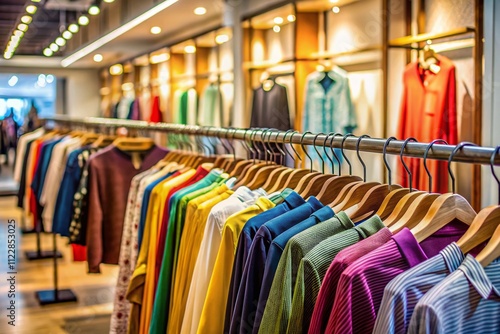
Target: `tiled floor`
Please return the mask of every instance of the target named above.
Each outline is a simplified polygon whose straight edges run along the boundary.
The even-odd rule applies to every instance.
[[[58,238],[57,244],[64,257],[59,260],[59,283],[61,288],[71,288],[78,297],[77,303],[66,303],[40,307],[35,297],[35,291],[53,288],[53,260],[28,261],[23,253],[28,250],[35,250],[36,244],[36,235],[16,235],[17,251],[16,299],[16,327],[8,326],[7,310],[10,300],[8,295],[9,285],[7,281],[8,276],[7,255],[7,221],[12,219],[19,223],[21,218],[20,212],[15,206],[15,197],[0,197],[0,334],[17,333],[28,334],[37,333],[50,334],[73,333],[85,333],[100,334],[109,332],[109,322],[118,267],[102,265],[102,274],[87,274],[86,263],[76,263],[72,261],[71,250],[64,238]],[[42,235],[42,249],[49,250],[52,246],[52,235]]]

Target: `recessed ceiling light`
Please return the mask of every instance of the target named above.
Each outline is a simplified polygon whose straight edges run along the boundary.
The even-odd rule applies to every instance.
[[[100,10],[98,6],[94,5],[93,4],[90,8],[89,6],[88,13],[91,15],[98,15],[100,12]]]
[[[59,46],[57,44],[53,43],[51,43],[49,47],[53,52],[57,52],[59,50]]]
[[[101,62],[103,60],[103,56],[100,54],[95,54],[93,57],[94,62]]]
[[[338,0],[329,0],[331,4],[332,3],[337,3],[340,1]]]
[[[115,1],[113,0],[102,0],[106,3],[112,3]]]
[[[78,22],[80,25],[85,26],[89,24],[89,18],[87,16],[83,15],[79,17]]]
[[[26,12],[30,14],[35,14],[37,10],[37,7],[34,5],[28,5],[26,8]]]
[[[21,17],[21,22],[27,24],[31,23],[32,21],[32,17],[28,15],[25,15]]]
[[[43,54],[47,57],[51,57],[53,55],[53,51],[49,48],[46,48],[43,50]]]
[[[221,44],[225,43],[229,41],[229,36],[226,34],[220,34],[215,37],[215,41],[217,44]]]
[[[161,28],[157,26],[152,26],[150,30],[151,34],[155,34],[154,35],[161,33],[162,29]]]
[[[296,19],[295,15],[290,14],[290,15],[287,16],[287,20],[290,22],[294,22]]]
[[[32,2],[37,3],[41,2],[41,0],[31,0]]]
[[[150,63],[152,64],[156,64],[167,61],[170,59],[170,54],[165,52],[166,53],[164,53],[153,55],[150,58]]]
[[[57,37],[55,41],[55,43],[59,46],[64,46],[66,44],[66,40],[65,39],[61,37]]]
[[[109,71],[111,75],[119,75],[123,73],[123,66],[120,64],[115,64],[110,67]]]
[[[66,39],[67,40],[71,39],[73,35],[70,31],[67,30],[62,33],[62,37]]]
[[[18,81],[18,77],[15,75],[13,75],[13,77],[12,75],[8,81],[8,85],[11,87],[15,86],[16,85]]]
[[[277,24],[282,24],[284,21],[282,17],[275,17],[274,19],[274,23]]]
[[[7,59],[8,59],[12,58],[13,54],[9,52],[5,52],[4,54],[4,58]]]
[[[338,6],[334,6],[332,9],[333,13],[337,14],[338,13],[340,12],[340,8]]]
[[[15,30],[14,33],[15,36],[22,37],[24,34],[24,32],[19,30]]]
[[[207,10],[205,7],[198,7],[194,9],[194,14],[198,15],[202,15],[206,14]]]
[[[28,30],[28,25],[23,23],[20,23],[17,28],[17,29],[22,31],[25,32]]]
[[[77,24],[73,23],[68,26],[68,31],[74,34],[78,32],[79,30],[79,26]]]
[[[55,77],[53,75],[49,74],[46,76],[46,82],[50,84],[51,83],[54,81]]]
[[[192,54],[196,52],[196,47],[193,45],[187,45],[184,49],[185,53]]]
[[[273,31],[277,33],[280,32],[281,29],[279,25],[275,25],[274,27],[273,25]]]
[[[20,38],[19,36],[12,35],[11,37],[11,41],[15,43],[19,42]]]

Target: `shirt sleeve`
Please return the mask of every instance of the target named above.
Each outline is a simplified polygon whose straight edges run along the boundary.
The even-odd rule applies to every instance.
[[[89,270],[90,273],[100,273],[100,268],[99,266],[102,260],[103,252],[102,232],[103,216],[103,212],[102,210],[100,196],[98,168],[95,165],[91,160],[89,163],[88,188],[88,204],[87,247],[87,254]]]

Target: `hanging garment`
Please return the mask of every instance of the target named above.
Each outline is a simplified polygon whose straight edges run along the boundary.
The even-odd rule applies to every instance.
[[[269,91],[266,91],[262,86],[254,90],[253,95],[252,111],[250,125],[251,127],[264,128],[272,128],[280,130],[288,130],[292,128],[290,121],[289,109],[287,95],[287,91],[286,87],[275,83]]]
[[[21,181],[21,177],[23,170],[23,166],[27,165],[25,162],[28,149],[28,143],[29,143],[42,136],[45,132],[44,128],[40,128],[32,132],[27,133],[23,135],[19,138],[17,147],[16,152],[16,158],[14,166],[14,170],[13,177],[14,181],[19,182]]]
[[[160,105],[159,96],[153,96],[151,106],[151,112],[149,116],[149,122],[155,123],[162,122],[163,119],[161,110],[160,109]]]
[[[197,123],[197,119],[198,115],[197,108],[197,91],[193,88],[186,90],[177,90],[174,94],[174,112],[173,119],[175,124],[196,125]]]
[[[214,84],[209,84],[205,89],[200,100],[200,104],[197,121],[197,125],[204,126],[212,126],[219,127],[223,126],[223,101],[219,86]]]
[[[457,124],[455,66],[448,58],[438,55],[440,70],[436,75],[429,70],[424,70],[420,67],[418,62],[410,63],[406,68],[403,79],[404,87],[397,136],[401,140],[414,136],[419,142],[430,142],[437,138],[446,140],[451,146],[458,143]],[[446,162],[428,161],[428,167],[433,178],[432,191],[440,193],[448,193],[448,174]],[[409,167],[412,172],[415,181],[414,188],[428,192],[428,179],[425,172],[422,159],[409,159]],[[409,184],[406,171],[401,167],[399,174],[399,183],[406,188]]]

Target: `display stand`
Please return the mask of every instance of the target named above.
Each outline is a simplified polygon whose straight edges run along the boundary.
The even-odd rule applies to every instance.
[[[43,251],[41,248],[41,234],[40,227],[36,227],[35,229],[30,231],[22,230],[22,234],[27,234],[36,233],[36,250],[32,251],[25,251],[26,258],[30,261],[54,258],[62,258],[62,254],[57,251],[56,247],[54,247],[54,250],[49,250]],[[24,215],[23,217],[23,223],[24,221]]]
[[[53,250],[51,251],[53,260],[53,278],[54,288],[49,290],[44,290],[36,291],[36,296],[38,300],[40,305],[44,306],[45,305],[55,304],[67,302],[76,302],[77,298],[71,289],[58,289],[58,268],[57,259],[61,257],[59,252],[57,251],[56,234],[53,234]]]

